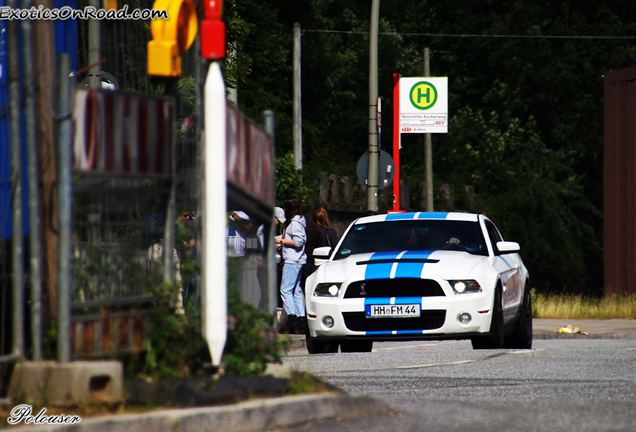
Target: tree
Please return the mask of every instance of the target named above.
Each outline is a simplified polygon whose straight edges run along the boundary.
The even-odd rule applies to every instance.
[[[449,114],[452,121],[448,134],[434,137],[434,183],[474,184],[479,205],[493,210],[506,237],[520,240],[529,269],[538,287],[560,290],[600,289],[602,285],[602,152],[603,72],[636,64],[636,49],[630,39],[589,38],[593,36],[632,36],[636,28],[636,3],[624,1],[605,3],[538,0],[534,2],[498,1],[467,2],[452,0],[446,2],[391,0],[381,2],[379,53],[379,93],[383,100],[382,147],[392,148],[392,88],[392,73],[418,77],[422,71],[422,54],[424,46],[432,49],[431,68],[433,76],[449,76]],[[250,71],[239,79],[239,103],[257,117],[264,108],[276,110],[278,157],[291,151],[292,123],[291,54],[293,22],[299,22],[305,31],[302,38],[303,134],[304,160],[303,179],[306,183],[323,171],[339,175],[354,175],[357,160],[367,149],[369,1],[354,0],[311,0],[304,2],[275,0],[266,4],[252,0],[238,2],[236,10],[246,29],[236,49],[250,61]],[[423,181],[423,137],[403,137],[402,178]]]
[[[562,150],[557,151],[547,148],[537,131],[537,125],[532,119],[524,125],[515,118],[503,130],[499,128],[499,118],[495,111],[487,115],[464,108],[453,118],[449,127],[457,131],[449,140],[445,158],[437,157],[443,161],[439,169],[452,171],[451,181],[456,184],[470,184],[475,186],[477,207],[481,211],[487,210],[492,213],[505,239],[516,241],[522,245],[522,256],[529,265],[533,285],[545,289],[595,293],[599,287],[589,283],[596,276],[584,259],[588,242],[600,252],[600,243],[592,225],[576,216],[582,210],[600,219],[600,214],[584,195],[580,179],[572,167],[572,155]]]

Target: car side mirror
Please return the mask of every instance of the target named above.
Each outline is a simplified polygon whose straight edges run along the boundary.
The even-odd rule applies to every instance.
[[[501,254],[516,253],[520,251],[520,245],[516,242],[504,241],[500,241],[496,243],[496,246],[499,252],[497,253]]]
[[[332,248],[329,246],[322,246],[324,247],[320,247],[313,250],[313,254],[314,258],[321,259],[328,259],[331,254]]]

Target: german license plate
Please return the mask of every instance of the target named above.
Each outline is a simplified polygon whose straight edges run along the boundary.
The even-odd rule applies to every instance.
[[[366,318],[403,318],[420,317],[420,304],[406,304],[392,305],[389,304],[385,305],[366,305]]]

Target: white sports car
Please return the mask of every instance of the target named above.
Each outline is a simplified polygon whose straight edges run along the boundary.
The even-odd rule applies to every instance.
[[[530,349],[532,345],[532,312],[528,273],[518,253],[519,243],[504,241],[492,221],[483,215],[462,213],[418,212],[414,213],[393,213],[359,218],[350,225],[333,251],[328,247],[314,249],[314,257],[325,260],[306,282],[307,346],[309,353],[344,352],[370,352],[374,341],[470,339],[474,349],[510,347]]]

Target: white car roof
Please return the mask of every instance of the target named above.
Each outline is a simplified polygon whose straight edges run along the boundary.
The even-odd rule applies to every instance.
[[[442,220],[463,221],[478,222],[479,214],[470,213],[450,212],[400,212],[392,213],[363,217],[356,220],[354,224],[380,222],[396,220]]]

